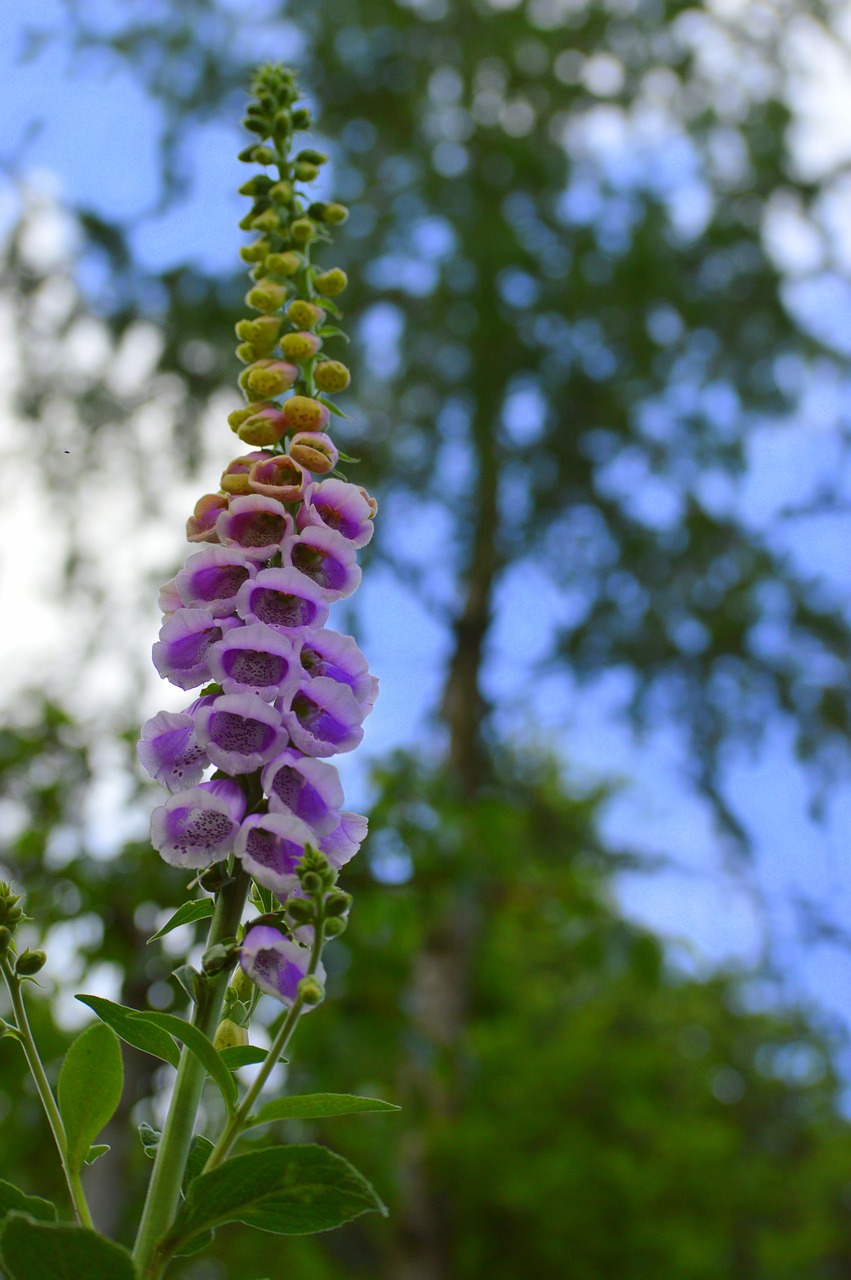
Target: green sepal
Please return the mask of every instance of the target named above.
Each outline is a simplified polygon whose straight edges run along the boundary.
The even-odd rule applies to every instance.
[[[120,1102],[123,1086],[123,1065],[118,1036],[105,1022],[96,1022],[84,1030],[72,1043],[65,1057],[58,1079],[57,1099],[65,1130],[67,1161],[72,1172],[77,1174],[88,1157],[92,1142],[113,1116]]]
[[[76,999],[88,1006],[101,1020],[109,1026],[127,1043],[143,1052],[159,1058],[176,1068],[179,1063],[179,1052],[171,1036],[155,1027],[136,1021],[137,1011],[97,996],[77,994]]]
[[[148,943],[155,941],[184,924],[191,923],[208,918],[214,914],[214,903],[210,898],[188,901],[180,906],[164,926],[148,939]]]
[[[138,1280],[130,1253],[121,1246],[89,1229],[65,1224],[47,1223],[14,1211],[7,1218],[0,1242],[3,1266],[10,1280],[122,1280]]]

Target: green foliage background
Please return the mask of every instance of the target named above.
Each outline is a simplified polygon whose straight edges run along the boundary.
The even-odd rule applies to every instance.
[[[577,1279],[824,1280],[851,1275],[848,1212],[851,1136],[837,1105],[836,1036],[796,1013],[764,1010],[753,975],[731,973],[700,981],[677,970],[656,938],[620,918],[609,886],[629,855],[602,844],[598,820],[603,795],[574,795],[558,762],[517,750],[518,724],[481,677],[497,625],[510,620],[512,576],[541,565],[572,607],[543,664],[583,682],[615,670],[630,683],[629,711],[639,728],[672,721],[688,741],[691,774],[713,806],[720,838],[746,843],[720,776],[725,749],[785,724],[814,770],[842,760],[849,725],[847,607],[743,513],[737,500],[757,425],[790,421],[816,378],[846,375],[840,355],[797,322],[763,232],[773,201],[790,195],[812,220],[835,175],[805,180],[789,156],[788,31],[829,16],[792,4],[729,12],[674,3],[403,5],[387,0],[319,0],[263,18],[264,47],[295,20],[304,40],[299,64],[334,152],[335,192],[356,211],[338,242],[354,320],[389,302],[401,327],[397,361],[356,356],[351,441],[389,516],[372,555],[415,586],[448,633],[448,655],[432,736],[375,769],[372,847],[345,880],[357,898],[350,931],[330,949],[330,1002],[301,1028],[287,1087],[365,1092],[401,1103],[403,1114],[282,1127],[278,1136],[326,1141],[365,1171],[391,1205],[390,1223],[367,1220],[317,1240],[282,1242],[231,1228],[220,1233],[211,1260],[183,1260],[173,1274],[203,1280],[296,1274],[307,1280],[367,1275],[395,1280],[510,1280],[522,1273]],[[172,961],[145,941],[158,908],[179,904],[183,887],[140,841],[111,861],[88,856],[79,805],[90,780],[92,742],[59,706],[37,703],[0,737],[5,793],[31,817],[3,855],[41,929],[83,917],[94,922],[84,959],[117,965],[125,1004],[162,1003]],[[60,36],[84,55],[127,67],[165,113],[162,201],[177,199],[192,179],[185,159],[199,124],[236,118],[253,51],[240,7],[191,0],[152,16],[130,4],[119,34],[104,36],[85,5],[66,4]],[[184,396],[179,465],[191,475],[199,453],[200,408],[235,374],[231,330],[245,283],[185,266],[152,281],[133,254],[133,228],[80,209],[85,253],[108,265],[112,292],[76,306],[99,311],[116,336],[147,315],[165,334],[160,369],[177,375]],[[127,1125],[154,1118],[157,1064],[126,1049],[128,1089],[105,1156],[87,1174],[102,1226],[129,1239],[148,1164]],[[0,1043],[1,1174],[32,1192],[61,1196],[38,1111],[13,1043]],[[106,382],[75,396],[87,437],[76,489],[65,477],[58,504],[80,501],[123,404]],[[408,562],[392,536],[407,511],[439,512],[448,530],[440,563]],[[63,385],[31,359],[20,393],[48,460],[58,437],[51,406]],[[13,242],[5,282],[18,290],[23,359],[38,351],[31,311],[44,280]],[[67,591],[98,615],[98,593],[83,555],[68,554]],[[67,1042],[46,1001],[33,998],[34,1020],[55,1070]],[[76,852],[55,872],[45,855],[58,829],[72,834]],[[539,410],[534,437],[517,428],[517,392],[535,395]],[[594,128],[607,121],[625,140],[614,152],[594,145]],[[387,852],[414,874],[388,885]],[[439,232],[445,252],[423,248],[426,223]],[[528,664],[528,706],[543,672]],[[204,342],[209,360],[190,359],[192,339]]]

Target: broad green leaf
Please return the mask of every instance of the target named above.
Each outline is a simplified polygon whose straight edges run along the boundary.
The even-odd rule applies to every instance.
[[[100,997],[89,995],[77,995],[77,999],[88,1006],[100,1019],[114,1030],[125,1042],[142,1051],[165,1061],[176,1068],[179,1062],[179,1050],[170,1035],[157,1028],[135,1020],[137,1011]]]
[[[225,1223],[236,1221],[277,1234],[307,1234],[329,1230],[367,1211],[387,1212],[371,1185],[345,1159],[316,1144],[260,1150],[236,1157],[192,1182],[164,1246],[172,1251],[189,1243],[192,1238]]]
[[[248,1065],[258,1064],[265,1061],[269,1052],[255,1045],[230,1046],[219,1051],[219,1056],[228,1068],[232,1070]],[[285,1064],[288,1060],[281,1057],[278,1061]]]
[[[123,1247],[88,1229],[75,1226],[38,1222],[16,1212],[8,1216],[0,1242],[3,1265],[11,1280],[136,1280],[136,1272],[130,1255]]]
[[[317,1093],[306,1095],[296,1095],[275,1099],[265,1104],[249,1122],[253,1127],[285,1119],[305,1119],[326,1118],[364,1112],[389,1112],[401,1110],[398,1106],[376,1099],[344,1094]]]
[[[10,1183],[0,1180],[0,1221],[13,1211],[22,1212],[35,1219],[46,1221],[55,1221],[57,1217],[56,1207],[48,1200],[26,1194]]]
[[[238,1100],[237,1086],[230,1072],[211,1042],[200,1030],[190,1023],[174,1015],[165,1013],[140,1012],[133,1015],[133,1021],[143,1022],[153,1027],[158,1027],[172,1035],[187,1047],[202,1064],[220,1088],[228,1110],[232,1112],[236,1107]]]
[[[112,1117],[120,1101],[123,1085],[123,1067],[119,1042],[113,1030],[102,1021],[87,1028],[73,1041],[65,1057],[58,1080],[58,1102],[66,1133],[68,1162],[73,1172],[78,1172],[85,1161],[93,1141]]]
[[[170,918],[164,926],[148,939],[149,943],[162,937],[182,925],[211,917],[215,908],[212,899],[201,899],[184,903]]]
[[[89,1166],[111,1149],[109,1144],[97,1144],[90,1147],[85,1159],[85,1164]]]
[[[214,1143],[204,1135],[196,1134],[192,1140],[187,1158],[182,1187],[184,1194],[192,1181],[200,1175],[214,1147]]]

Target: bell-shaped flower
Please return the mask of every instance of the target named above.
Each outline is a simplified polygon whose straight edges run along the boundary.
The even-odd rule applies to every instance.
[[[201,708],[196,715],[196,733],[198,741],[213,763],[219,768],[230,774],[241,774],[255,771],[282,751],[288,742],[279,710],[252,694],[222,694],[209,705]]]
[[[251,582],[247,582],[237,597],[236,606],[239,615],[248,623],[262,622],[286,632],[299,632],[307,628],[322,627],[328,616],[329,608],[319,588],[295,568],[262,569]]]
[[[252,466],[248,480],[250,491],[270,497],[284,503],[292,503],[300,500],[306,487],[310,482],[310,477],[295,459],[285,454],[278,454],[257,462]]]
[[[238,618],[214,618],[207,610],[199,608],[182,608],[167,616],[159,632],[159,639],[152,647],[153,663],[160,675],[185,691],[210,680],[208,657],[210,647],[222,638],[226,631],[239,626]]]
[[[283,563],[296,569],[317,585],[326,600],[331,601],[347,597],[354,592],[361,580],[361,571],[356,562],[355,548],[338,531],[318,526],[307,526],[301,533],[285,541],[282,549]]]
[[[372,518],[374,511],[370,498],[360,486],[335,478],[330,478],[320,482],[315,482],[305,490],[303,503],[298,513],[298,526],[300,530],[309,525],[317,525],[339,531],[344,538],[356,548],[362,547],[370,541],[374,530]]]
[[[226,694],[255,693],[269,702],[295,690],[301,675],[301,665],[292,641],[284,635],[263,623],[237,627],[210,648],[207,657],[212,678],[221,685]]]
[[[185,566],[177,575],[175,581],[177,590],[184,605],[193,608],[202,608],[215,618],[234,614],[236,596],[241,586],[256,574],[256,568],[245,555],[234,549],[217,546],[210,546],[188,557]]]
[[[299,750],[287,749],[265,766],[261,778],[262,787],[267,796],[270,812],[292,813],[307,824],[317,836],[333,832],[339,824],[340,817],[339,810],[344,802],[344,795],[337,768],[322,760],[303,755]]]
[[[333,868],[338,870],[356,855],[368,833],[368,819],[356,813],[347,812],[339,814],[339,822],[336,828],[320,838],[320,851],[325,854]]]
[[[187,711],[176,713],[161,711],[143,725],[141,738],[137,745],[137,751],[140,761],[150,776],[173,794],[199,783],[210,761],[196,739],[194,715]]]
[[[221,488],[229,495],[238,496],[244,496],[250,493],[251,489],[248,480],[249,472],[254,464],[273,455],[263,450],[255,450],[231,461],[222,473],[220,483]]]
[[[225,546],[239,549],[243,555],[253,561],[266,562],[279,549],[282,542],[293,530],[293,521],[281,503],[272,498],[253,493],[232,500],[227,511],[220,515],[216,527],[221,543]]]
[[[299,981],[306,976],[310,962],[310,951],[283,937],[273,926],[256,925],[248,931],[241,945],[240,964],[243,970],[261,991],[271,995],[287,1006],[291,1006],[297,998]],[[314,972],[319,983],[325,984],[325,971],[320,961]],[[306,1003],[305,1012],[313,1007]]]
[[[247,872],[262,886],[280,894],[286,894],[298,885],[298,868],[308,844],[316,847],[317,839],[310,827],[290,813],[251,814],[243,823],[234,846],[234,852]]]
[[[326,474],[336,467],[339,457],[338,449],[329,436],[321,432],[299,432],[289,441],[288,454],[303,467],[315,474]]]
[[[227,494],[205,494],[196,502],[193,514],[187,521],[186,534],[189,542],[206,542],[217,543],[219,539],[215,527],[218,516],[222,511],[227,509],[228,499]]]
[[[309,756],[324,757],[353,750],[363,739],[362,721],[365,716],[349,687],[326,677],[317,677],[302,684],[293,697],[290,709],[283,708],[283,722],[293,745]]]
[[[369,673],[366,659],[351,636],[345,636],[330,630],[318,629],[305,636],[300,656],[302,666],[309,676],[330,678],[350,687],[365,716],[372,710],[377,697],[379,684],[378,679]]]
[[[154,810],[151,821],[151,842],[169,865],[187,868],[201,868],[227,857],[233,849],[246,806],[245,794],[235,782],[224,779],[205,782],[170,797],[166,804]]]

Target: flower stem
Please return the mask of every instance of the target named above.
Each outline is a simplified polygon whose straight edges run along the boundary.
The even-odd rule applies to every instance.
[[[156,1255],[157,1242],[167,1229],[175,1212],[206,1074],[203,1065],[185,1047],[182,1051],[173,1095],[158,1150],[135,1246],[134,1257],[140,1276],[147,1280],[156,1280],[162,1273],[162,1263]],[[249,884],[249,877],[241,871],[218,895],[208,937],[208,948],[235,934],[241,919]],[[227,971],[204,982],[195,1010],[192,1023],[212,1040],[217,1025],[230,975]]]
[[[274,1067],[278,1062],[286,1049],[304,1009],[304,999],[299,995],[292,1005],[257,1075],[245,1095],[239,1107],[228,1120],[223,1131],[205,1165],[203,1172],[208,1173],[218,1167],[226,1157],[245,1126],[253,1107]],[[313,948],[310,962],[305,977],[313,976],[318,965],[324,940],[323,920],[315,926]]]
[[[75,1215],[81,1225],[92,1228],[93,1224],[79,1174],[72,1171],[67,1159],[67,1140],[61,1115],[39,1055],[27,1016],[20,980],[15,973],[6,956],[1,956],[0,968],[9,991],[16,1024],[23,1050],[54,1137]]]

